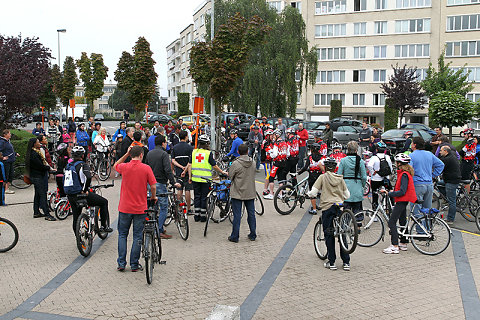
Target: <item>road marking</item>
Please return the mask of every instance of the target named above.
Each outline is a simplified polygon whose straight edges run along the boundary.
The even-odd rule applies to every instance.
[[[66,316],[48,313],[30,311],[26,313],[21,315],[21,317],[26,319],[41,320],[87,320],[89,319],[83,318]]]
[[[240,320],[248,320],[252,318],[261,304],[280,273],[303,235],[313,216],[306,211],[302,218],[282,248],[264,274],[240,307]]]
[[[461,293],[462,301],[466,320],[474,319],[478,319],[478,312],[480,309],[480,302],[475,282],[465,247],[461,231],[453,230],[452,245],[458,280]]]
[[[452,228],[450,229],[454,230],[464,233],[471,235],[473,235],[479,237],[480,237],[480,234],[475,233],[464,230],[462,229]]]

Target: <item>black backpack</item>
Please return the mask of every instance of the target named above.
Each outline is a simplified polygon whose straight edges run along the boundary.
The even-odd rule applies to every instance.
[[[382,158],[381,158],[377,156],[379,158],[380,162],[380,167],[378,171],[376,173],[382,177],[385,177],[391,174],[392,172],[390,167],[387,161],[386,160],[386,156],[385,156]]]

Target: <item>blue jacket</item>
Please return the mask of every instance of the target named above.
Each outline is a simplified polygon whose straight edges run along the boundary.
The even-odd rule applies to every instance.
[[[355,177],[355,172],[356,156],[347,156],[341,160],[339,165],[337,174],[343,175],[345,182],[350,193],[350,197],[344,201],[349,202],[359,202],[363,201],[363,189],[366,183],[367,179],[366,169],[365,162],[361,159],[359,164],[358,179],[349,179]]]
[[[414,150],[409,156],[412,158],[410,163],[414,170],[414,174],[413,179],[414,184],[432,184],[432,178],[439,176],[443,172],[444,166],[443,162],[437,158],[434,154],[428,151],[422,150]]]
[[[152,135],[148,138],[147,143],[149,151],[153,150],[154,148],[155,150],[155,140],[156,136],[154,135]]]
[[[231,149],[227,156],[231,156],[232,155],[236,157],[238,157],[240,156],[238,152],[238,148],[242,143],[243,145],[243,140],[240,138],[238,137],[233,140]]]
[[[118,134],[122,134],[123,138],[127,137],[126,136],[126,131],[127,130],[123,129],[120,128],[116,130],[112,138],[113,143],[117,138]]]
[[[45,133],[44,129],[42,128],[39,129],[35,128],[32,130],[32,134],[36,136],[40,135],[40,134],[44,135]]]
[[[16,158],[16,154],[14,150],[13,146],[10,141],[6,140],[4,137],[0,137],[0,151],[3,155],[3,157],[8,157],[8,159],[7,160],[3,160],[3,162],[11,163],[15,162]]]
[[[85,130],[77,130],[76,133],[77,144],[84,147],[88,145],[88,142],[90,138],[88,134]]]

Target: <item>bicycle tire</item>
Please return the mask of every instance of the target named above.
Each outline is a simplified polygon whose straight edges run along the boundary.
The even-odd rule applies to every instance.
[[[358,241],[358,225],[355,219],[355,217],[352,211],[348,209],[344,209],[340,216],[338,220],[339,226],[339,233],[337,236],[339,240],[341,248],[345,253],[350,254],[354,252],[356,248]]]
[[[55,204],[56,198],[56,192],[48,192],[47,195],[47,203],[50,210],[54,211],[56,206],[56,202]]]
[[[76,239],[77,247],[81,255],[85,257],[89,256],[92,249],[93,240],[93,236],[88,231],[90,223],[90,217],[86,213],[82,213],[78,218],[76,228]]]
[[[16,246],[18,242],[19,236],[18,230],[14,223],[9,220],[5,218],[0,218],[0,253],[3,253],[8,251],[12,249]],[[12,234],[11,238],[12,238],[10,241],[8,234]]]
[[[480,231],[480,207],[477,211],[476,215],[476,219],[475,222],[478,229]]]
[[[220,201],[216,198],[216,194],[211,195],[215,198],[213,200],[214,206],[212,211],[210,214],[210,219],[216,223],[222,222],[229,218],[232,211],[231,207],[230,198],[226,201]]]
[[[457,204],[457,209],[460,213],[466,220],[470,222],[475,222],[474,209],[472,205],[472,201],[469,197],[467,200],[467,196],[463,195],[463,196],[458,197]]]
[[[355,221],[357,222],[358,230],[358,240],[357,244],[362,247],[371,247],[375,245],[384,237],[385,231],[385,225],[383,221],[378,214],[371,210],[363,210],[355,214]],[[359,220],[362,215],[363,213],[363,219]]]
[[[172,201],[172,195],[169,195],[168,198],[168,205],[167,216],[163,224],[164,226],[165,227],[169,225],[173,219],[173,213],[174,215],[173,209],[175,201],[173,198],[173,204]],[[175,196],[174,194],[173,196]]]
[[[101,181],[105,181],[110,177],[111,171],[111,167],[107,159],[102,159],[100,163],[98,165],[98,176]]]
[[[210,192],[210,193],[207,197],[207,215],[204,230],[204,237],[206,237],[208,227],[211,216],[213,211],[216,206],[215,205],[215,201],[214,196],[212,192]]]
[[[102,240],[105,240],[108,236],[108,232],[106,232],[98,231],[97,233],[98,237]],[[97,227],[99,226],[98,223],[99,222],[101,218],[100,217],[100,209],[99,207],[95,207],[97,217],[96,221],[97,223]]]
[[[182,239],[186,241],[188,238],[189,234],[189,230],[188,219],[187,214],[182,211],[180,212],[179,210],[177,217],[177,219],[175,221],[177,228]]]
[[[439,218],[435,217],[428,218],[427,220],[425,216],[418,219],[419,224],[424,225],[427,230],[431,233],[431,237],[426,239],[416,238],[414,234],[419,234],[424,231],[418,226],[417,222],[414,222],[410,231],[411,238],[410,239],[413,246],[416,250],[423,254],[428,255],[436,255],[442,253],[449,246],[451,239],[451,234],[450,229],[445,221]],[[430,248],[433,248],[432,244],[436,244],[439,243],[438,247],[431,252]],[[418,227],[421,231],[417,230]]]
[[[320,219],[319,220],[315,225],[314,230],[313,239],[315,251],[317,255],[321,260],[325,260],[327,257],[327,250],[324,232],[323,230],[323,226]]]
[[[230,210],[228,214],[229,221],[233,224],[234,217],[233,210],[231,207]],[[242,219],[245,213],[246,209],[246,208],[242,203],[242,208],[241,215],[240,219]]]
[[[368,180],[363,189],[363,196],[368,196],[370,194],[371,188],[371,184]]]
[[[153,275],[154,263],[153,259],[154,251],[153,245],[154,245],[151,232],[147,232],[144,236],[144,255],[146,275],[146,280],[148,284],[151,284],[153,280]]]
[[[256,192],[255,205],[255,212],[256,214],[261,216],[264,214],[264,210],[265,210],[263,202],[261,197],[258,192]]]
[[[65,220],[68,216],[71,211],[71,207],[70,209],[68,208],[69,204],[68,199],[61,199],[56,205],[54,210],[56,218],[59,220]]]
[[[18,165],[14,165],[14,173],[12,179],[11,185],[16,188],[19,189],[25,189],[31,186],[31,184],[29,184],[25,183],[24,178],[25,173],[26,175],[26,169],[24,164],[16,164]]]
[[[274,195],[274,206],[277,212],[282,215],[287,215],[291,213],[295,208],[298,202],[298,198],[295,187],[289,184],[285,184],[277,189]],[[283,204],[287,205],[287,209],[282,208],[278,205]],[[279,194],[284,194],[280,199]]]

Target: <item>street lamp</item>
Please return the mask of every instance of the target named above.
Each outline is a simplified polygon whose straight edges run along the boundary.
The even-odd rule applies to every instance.
[[[57,61],[60,69],[61,71],[60,49],[60,33],[66,33],[66,29],[57,29],[58,41],[58,54]]]

